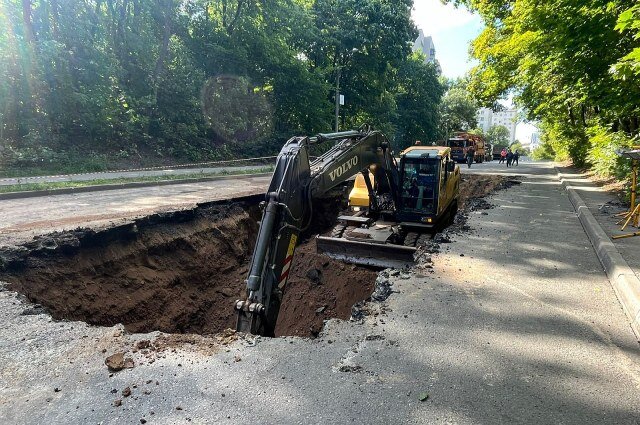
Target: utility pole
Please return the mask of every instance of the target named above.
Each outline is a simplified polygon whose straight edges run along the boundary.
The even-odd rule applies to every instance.
[[[335,95],[335,132],[339,132],[339,119],[340,97],[340,85],[341,71],[342,67],[338,65],[337,72],[336,80]]]

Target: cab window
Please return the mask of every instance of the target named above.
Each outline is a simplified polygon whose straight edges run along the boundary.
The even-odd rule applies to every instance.
[[[437,177],[441,171],[439,161],[435,159],[424,159],[420,160],[406,160],[403,167],[402,192],[402,207],[408,209],[423,213],[430,213],[434,211],[436,190],[436,183],[439,179]]]

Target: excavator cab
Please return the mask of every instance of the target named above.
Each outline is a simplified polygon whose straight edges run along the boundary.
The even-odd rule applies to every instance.
[[[396,217],[405,228],[420,228],[427,229],[435,226],[451,208],[457,208],[457,196],[459,180],[459,172],[451,158],[449,148],[443,147],[411,147],[401,153],[400,166],[401,196]]]
[[[438,187],[437,183],[440,163],[436,158],[430,158],[427,153],[426,156],[405,157],[402,163],[401,171],[402,193],[400,207],[400,215],[404,215],[418,218],[411,221],[416,221],[421,220],[423,216],[432,215],[436,211]]]
[[[399,188],[400,194],[395,214],[398,221],[404,222],[405,226],[409,226],[413,223],[428,227],[436,224],[447,207],[456,206],[451,203],[456,203],[459,180],[459,171],[451,157],[449,147],[412,147],[400,153],[399,164]],[[352,189],[349,195],[349,205],[355,213],[367,210],[370,206],[370,196],[364,174],[360,174],[356,178]],[[379,195],[380,178],[376,179],[376,167],[371,167],[368,174],[374,191]]]

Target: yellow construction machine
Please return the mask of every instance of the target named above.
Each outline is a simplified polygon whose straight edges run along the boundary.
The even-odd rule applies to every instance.
[[[350,214],[340,216],[330,236],[318,236],[317,241],[318,251],[338,259],[359,264],[384,267],[397,267],[412,263],[416,248],[430,239],[436,228],[447,224],[456,214],[460,180],[460,171],[450,156],[450,148],[437,146],[412,146],[401,152],[393,161],[395,172],[388,173],[378,164],[371,165],[368,170],[357,175],[349,196]],[[397,174],[397,183],[391,183]],[[395,186],[397,193],[392,193]]]
[[[278,157],[275,170],[263,204],[263,214],[247,281],[247,298],[236,302],[235,307],[238,313],[237,329],[241,331],[272,336],[300,232],[307,228],[312,218],[312,200],[356,177],[349,199],[351,210],[349,214],[341,215],[330,236],[317,236],[317,248],[319,252],[350,262],[382,267],[400,266],[412,263],[417,246],[431,237],[435,230],[453,218],[457,210],[460,178],[460,170],[451,157],[451,148],[434,146],[414,146],[404,150],[395,159],[388,140],[381,132],[366,129],[319,135],[312,137],[294,137],[285,144]],[[333,147],[313,161],[309,160],[309,149],[313,144],[335,141]]]

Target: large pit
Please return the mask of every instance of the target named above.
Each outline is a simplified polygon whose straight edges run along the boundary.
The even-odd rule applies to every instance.
[[[259,226],[260,213],[258,205],[263,195],[207,204],[189,210],[151,215],[127,224],[96,231],[83,229],[40,236],[22,247],[0,250],[0,281],[9,282],[9,289],[25,295],[27,300],[43,307],[25,306],[25,314],[47,312],[56,320],[79,320],[95,325],[109,326],[122,323],[129,332],[151,332],[211,334],[235,327],[234,301],[245,296],[244,282]],[[321,331],[324,320],[332,318],[349,319],[353,304],[369,299],[374,289],[376,270],[346,264],[316,253],[314,235],[331,230],[345,201],[341,193],[314,203],[313,226],[304,234],[297,249],[276,328],[276,336],[292,335],[314,337]],[[461,185],[460,204],[466,211],[485,204],[481,198],[495,190],[509,186],[509,179],[497,176],[465,176]]]
[[[235,327],[233,301],[244,297],[244,281],[258,229],[259,211],[257,204],[262,197],[253,197],[235,201],[204,205],[192,210],[149,216],[129,224],[100,231],[80,230],[49,235],[37,238],[21,250],[1,253],[5,259],[0,280],[8,282],[10,289],[25,295],[29,301],[42,305],[54,319],[84,321],[90,324],[108,326],[122,323],[129,332],[151,332],[211,334]],[[349,319],[352,305],[369,297],[372,293],[376,274],[374,270],[348,265],[316,253],[314,238],[308,237],[298,248],[277,324],[276,335],[316,336],[321,329],[324,320],[331,318]],[[339,204],[334,199],[319,205],[314,231],[322,231],[335,220]]]

